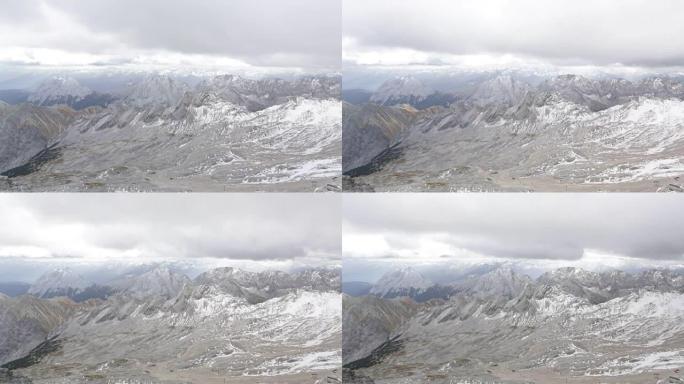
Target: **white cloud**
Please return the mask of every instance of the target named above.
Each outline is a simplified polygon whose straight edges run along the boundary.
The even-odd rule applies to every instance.
[[[6,0],[3,4],[0,20],[0,62],[28,65],[101,68],[103,64],[136,69],[147,68],[187,66],[197,69],[228,69],[249,67],[297,70],[319,70],[334,71],[339,69],[340,36],[341,32],[340,1],[292,0],[285,2],[274,0],[207,0],[199,2],[184,0],[153,0],[142,2],[131,0]]]
[[[375,1],[345,0],[343,10],[343,58],[353,63],[370,65],[393,65],[414,63],[455,65],[499,63],[503,66],[530,62],[566,66],[680,67],[684,64],[684,25],[680,20],[684,10],[684,3],[677,0],[602,0],[590,2],[571,0],[486,0],[472,1],[426,0],[419,3],[409,0],[379,0]]]
[[[673,265],[684,266],[684,239],[681,235],[679,219],[684,213],[684,205],[679,195],[625,194],[391,194],[366,195],[344,195],[343,202],[343,253],[345,261],[357,265],[435,264],[460,265],[507,262],[534,265],[540,268],[557,268],[563,266],[578,266],[592,269],[646,267]]]
[[[128,262],[132,263],[183,260],[201,260],[205,263],[234,263],[262,268],[267,265],[298,265],[302,262],[315,266],[340,263],[340,226],[339,195],[187,194],[61,194],[7,195],[0,196],[0,211],[4,213],[0,225],[0,260],[26,259],[51,262],[60,259],[91,263]]]

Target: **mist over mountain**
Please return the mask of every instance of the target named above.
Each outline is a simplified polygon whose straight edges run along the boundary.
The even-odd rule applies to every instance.
[[[682,380],[677,370],[684,362],[681,354],[684,332],[682,327],[684,295],[684,274],[671,269],[654,269],[631,273],[616,270],[594,272],[572,267],[551,270],[534,279],[502,266],[485,273],[472,276],[439,286],[451,290],[445,297],[419,297],[426,290],[424,277],[413,275],[414,287],[405,279],[397,280],[393,277],[414,274],[407,270],[390,271],[373,288],[376,294],[343,297],[343,359],[346,380],[359,383],[415,381],[426,380],[437,383],[459,381],[478,383],[562,382],[566,379],[581,382],[612,380],[623,383],[639,383],[659,379]],[[404,294],[394,296],[393,290]]]
[[[76,382],[91,380],[162,382],[169,377],[183,377],[195,382],[224,378],[241,382],[261,382],[260,377],[273,378],[281,382],[315,382],[329,378],[339,381],[341,354],[339,347],[341,340],[340,269],[308,269],[290,273],[275,271],[251,272],[233,268],[222,268],[206,271],[192,279],[163,265],[134,275],[126,274],[110,281],[111,294],[105,297],[92,297],[77,302],[71,298],[86,291],[91,284],[81,276],[66,268],[48,272],[33,284],[28,294],[13,298],[2,295],[0,301],[0,362],[4,374],[12,382],[42,382],[73,377]]]
[[[348,189],[387,191],[599,191],[679,191],[682,187],[679,179],[684,169],[681,163],[681,111],[684,101],[684,82],[679,74],[633,76],[630,80],[616,76],[539,73],[510,70],[473,73],[440,71],[391,77],[371,92],[367,99],[345,98],[343,109],[343,167]]]
[[[324,75],[304,75],[285,79],[266,77],[255,79],[231,75],[192,77],[155,73],[134,76],[114,73],[110,79],[93,81],[102,91],[94,91],[69,75],[49,77],[27,90],[26,99],[9,96],[4,99],[12,103],[0,102],[0,160],[0,189],[21,191],[46,190],[82,191],[153,190],[185,191],[198,190],[337,190],[339,186],[341,133],[340,122],[340,77]]]

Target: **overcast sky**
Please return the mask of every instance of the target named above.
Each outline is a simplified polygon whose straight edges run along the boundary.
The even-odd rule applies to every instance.
[[[519,263],[523,269],[551,269],[566,266],[576,266],[592,270],[616,268],[629,269],[658,266],[684,266],[684,238],[681,225],[684,214],[684,199],[679,195],[623,194],[379,194],[375,195],[345,195],[343,201],[343,272],[345,280],[360,280],[373,281],[387,270],[409,265],[467,267],[484,263]]]
[[[41,67],[92,68],[103,66],[121,68],[175,68],[185,66],[196,69],[283,67],[319,71],[339,71],[341,44],[341,0],[229,0],[204,0],[200,1],[178,0],[3,0],[0,15],[0,64],[20,66],[37,65]]]
[[[606,67],[617,66],[666,68],[684,66],[684,25],[681,21],[684,11],[684,2],[677,0],[553,0],[488,0],[466,1],[440,0],[345,0],[343,10],[343,57],[347,63],[369,65],[443,64],[485,68],[501,66],[591,66]]]
[[[341,217],[339,195],[289,194],[2,194],[0,198],[0,272],[0,281],[10,273],[8,266],[32,265],[35,270],[44,266],[79,264],[134,264],[164,262],[196,263],[208,266],[230,265],[255,270],[274,268],[284,270],[301,267],[332,266],[340,264],[340,235]]]

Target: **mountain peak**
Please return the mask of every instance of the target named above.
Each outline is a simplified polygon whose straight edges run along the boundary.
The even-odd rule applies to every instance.
[[[514,104],[521,100],[530,90],[530,86],[526,83],[517,79],[509,74],[502,74],[481,83],[473,94],[470,99],[475,101],[476,104],[483,105],[494,103],[499,104]]]
[[[39,84],[35,91],[30,94],[28,98],[29,102],[40,105],[68,104],[82,99],[93,92],[90,89],[82,85],[75,79],[71,77],[61,76],[56,76],[46,80]]]
[[[126,96],[126,100],[136,105],[140,106],[148,104],[165,104],[171,106],[177,104],[189,88],[184,82],[180,82],[168,75],[152,74],[145,77],[140,81],[131,84]]]
[[[551,272],[551,275],[556,278],[579,278],[583,279],[595,277],[596,273],[588,271],[578,267],[561,267]]]
[[[524,288],[533,282],[525,275],[522,276],[518,274],[509,266],[502,265],[478,277],[473,278],[470,283],[467,283],[468,286],[467,290],[477,294],[496,295],[511,297],[518,295]]]
[[[160,265],[138,276],[131,278],[128,283],[129,285],[124,292],[130,294],[134,297],[140,298],[148,296],[160,296],[168,298],[176,296],[186,284],[190,283],[190,279],[184,275],[174,272],[165,265]]]
[[[35,296],[42,297],[50,297],[62,295],[68,295],[69,292],[83,290],[92,284],[87,281],[80,275],[71,269],[69,268],[58,268],[41,275],[29,289],[28,293]]]
[[[370,101],[379,104],[394,104],[408,100],[422,100],[434,92],[418,79],[412,76],[404,76],[391,79],[384,82],[371,97]]]
[[[410,290],[423,290],[428,288],[434,284],[432,283],[413,267],[408,266],[384,274],[373,287],[370,292],[371,293],[382,297],[395,292]]]

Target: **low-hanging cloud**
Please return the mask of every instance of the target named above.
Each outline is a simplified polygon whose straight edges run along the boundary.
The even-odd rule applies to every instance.
[[[163,0],[136,1],[131,0],[8,0],[3,2],[0,14],[0,46],[17,47],[28,51],[44,49],[58,50],[67,54],[77,53],[93,55],[105,62],[134,59],[150,54],[165,54],[226,57],[253,66],[297,67],[333,69],[339,67],[341,44],[341,0],[292,0],[288,1],[270,0],[205,0],[201,1]]]
[[[684,238],[681,234],[680,218],[684,216],[684,202],[679,195],[595,194],[476,195],[408,195],[397,194],[376,196],[345,196],[343,217],[344,247],[345,257],[372,257],[390,254],[404,254],[408,258],[417,251],[424,258],[437,258],[444,255],[463,254],[512,260],[555,260],[571,262],[580,261],[589,252],[646,262],[684,262]]]
[[[596,66],[617,65],[644,67],[675,67],[684,65],[684,25],[680,20],[684,12],[684,2],[677,0],[600,0],[591,2],[571,0],[489,0],[467,1],[435,0],[418,1],[406,0],[379,0],[375,1],[345,0],[343,11],[343,33],[345,41],[345,59],[356,60],[363,58],[380,63],[419,60],[425,63],[449,62],[449,56],[478,55],[497,57],[511,56],[542,61],[557,65],[592,65]]]
[[[68,257],[97,262],[188,260],[203,258],[260,262],[306,259],[318,265],[337,262],[340,257],[340,226],[339,197],[330,195],[312,196],[305,195],[205,194],[77,195],[48,194],[44,195],[8,195],[0,197],[0,212],[4,212],[0,225],[0,258],[51,259]]]

